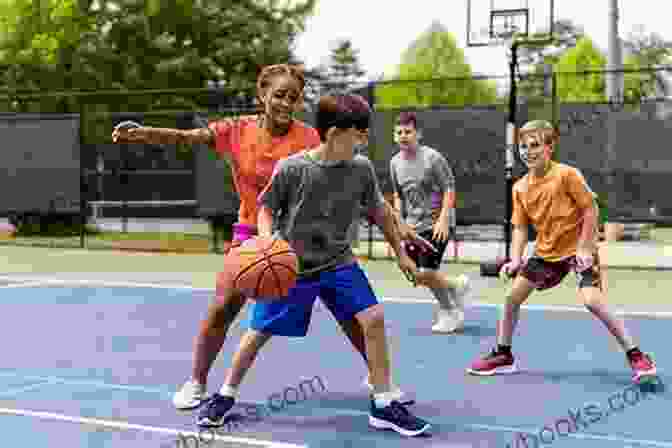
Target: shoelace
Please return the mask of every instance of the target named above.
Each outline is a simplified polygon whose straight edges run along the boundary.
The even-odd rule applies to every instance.
[[[223,396],[217,396],[210,400],[209,401],[206,405],[207,407],[207,411],[208,415],[212,415],[219,401],[223,401],[227,398]]]
[[[396,401],[392,401],[390,405],[392,415],[397,419],[406,419],[410,416],[410,412],[405,407],[415,404],[415,401],[411,400],[410,401],[400,402]]]
[[[495,349],[492,349],[489,354],[487,354],[485,358],[487,359],[491,359],[496,357],[499,356],[499,352]]]

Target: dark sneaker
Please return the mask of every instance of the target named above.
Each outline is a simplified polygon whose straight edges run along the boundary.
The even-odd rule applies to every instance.
[[[501,353],[493,349],[489,354],[474,362],[467,370],[468,373],[475,375],[488,376],[490,375],[515,373],[517,369],[515,364],[515,360],[512,354],[508,353]]]
[[[640,352],[629,357],[629,362],[633,372],[633,381],[637,383],[647,382],[657,377],[657,372],[656,365],[648,354]]]
[[[224,424],[225,417],[232,408],[235,402],[234,398],[216,393],[209,400],[205,402],[199,413],[197,421],[197,425],[201,427],[218,427]]]
[[[413,415],[404,407],[415,403],[412,401],[401,403],[397,401],[392,401],[390,405],[384,408],[377,408],[373,399],[371,402],[371,410],[369,420],[369,425],[377,429],[391,429],[402,435],[411,437],[419,435],[431,428],[429,423]]]

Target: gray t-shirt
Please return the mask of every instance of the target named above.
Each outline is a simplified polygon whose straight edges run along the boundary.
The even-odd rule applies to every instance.
[[[399,195],[401,202],[401,213],[408,224],[415,227],[419,233],[433,228],[432,208],[437,208],[437,204],[432,204],[434,197],[441,196],[446,192],[455,192],[455,180],[453,172],[445,157],[437,151],[427,146],[419,146],[416,155],[410,159],[403,158],[401,152],[396,154],[390,162],[390,173],[394,192]],[[456,221],[455,213],[451,213],[449,226],[455,226]],[[438,208],[441,209],[442,197],[438,202]]]
[[[315,272],[336,267],[354,261],[352,246],[363,213],[380,209],[385,203],[370,159],[358,154],[351,161],[327,162],[316,160],[306,152],[301,152],[278,162],[274,175],[260,198],[260,202],[272,211],[274,218],[274,233],[291,244],[299,256],[302,270]]]

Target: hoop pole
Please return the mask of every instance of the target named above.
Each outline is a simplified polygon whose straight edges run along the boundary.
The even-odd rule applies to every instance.
[[[516,75],[518,42],[514,40],[511,46],[510,77],[509,114],[507,129],[507,140],[505,162],[506,194],[506,218],[504,224],[505,246],[506,244],[505,257],[507,263],[511,258],[512,230],[511,223],[513,204],[513,196],[512,192],[513,184],[513,176],[514,154],[517,147],[516,130],[517,90]]]

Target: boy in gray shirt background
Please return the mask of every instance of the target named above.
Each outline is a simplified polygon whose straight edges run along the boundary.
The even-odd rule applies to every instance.
[[[464,323],[464,298],[470,287],[468,278],[464,275],[451,279],[440,273],[441,264],[450,234],[450,229],[456,227],[455,206],[455,179],[451,168],[446,159],[437,151],[429,147],[419,144],[417,117],[413,112],[403,112],[397,119],[395,129],[395,141],[401,149],[390,161],[390,172],[395,198],[395,207],[408,224],[414,228],[418,235],[430,241],[438,252],[426,252],[412,243],[407,246],[408,255],[415,261],[419,271],[416,277],[416,283],[428,287],[433,293],[439,304],[437,320],[431,331],[442,333],[450,333],[463,329]],[[433,201],[438,192],[441,196],[439,207],[434,206]]]

